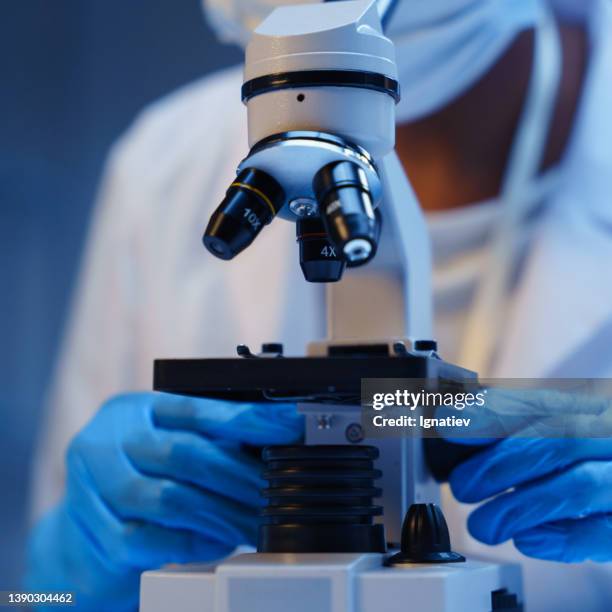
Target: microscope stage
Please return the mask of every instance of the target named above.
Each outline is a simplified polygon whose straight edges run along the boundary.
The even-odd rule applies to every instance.
[[[243,401],[292,400],[342,403],[360,401],[362,379],[431,379],[459,381],[474,377],[473,373],[445,362],[432,355],[420,355],[408,353],[401,356],[374,356],[362,354],[346,356],[314,357],[265,357],[209,359],[158,359],[154,365],[154,389],[163,392],[205,397],[216,397]]]

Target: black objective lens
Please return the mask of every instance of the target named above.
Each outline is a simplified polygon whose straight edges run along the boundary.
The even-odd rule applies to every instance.
[[[298,219],[296,226],[297,240],[299,244],[300,265],[306,280],[310,282],[318,282],[325,283],[339,281],[342,276],[346,263],[338,247],[329,241],[323,221],[318,217]]]
[[[230,185],[222,202],[211,217],[203,238],[204,245],[216,257],[226,260],[233,258],[251,244],[265,225],[269,224],[283,205],[285,197],[282,188],[276,180],[265,172],[252,168],[248,168],[241,171],[234,182]]]
[[[339,247],[349,266],[363,265],[372,259],[376,252],[379,232],[367,178],[362,168],[349,160],[330,164],[322,168],[314,177],[313,187],[327,232],[332,242]]]

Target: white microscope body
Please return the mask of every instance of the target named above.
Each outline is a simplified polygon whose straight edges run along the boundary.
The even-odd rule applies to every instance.
[[[248,110],[250,152],[237,171],[253,168],[272,176],[285,193],[280,206],[268,201],[273,213],[252,225],[260,228],[277,215],[296,222],[318,215],[323,216],[336,205],[322,200],[312,180],[322,167],[350,160],[369,189],[364,211],[371,221],[374,208],[382,211],[384,222],[377,258],[366,266],[350,268],[341,282],[327,284],[328,341],[309,346],[309,356],[324,355],[330,345],[409,339],[415,354],[415,341],[432,338],[431,271],[429,240],[424,218],[394,150],[396,98],[399,94],[393,44],[384,34],[376,0],[347,0],[336,2],[286,6],[275,10],[256,30],[246,52],[243,98]],[[212,566],[174,566],[142,574],[140,612],[366,612],[478,612],[523,610],[520,606],[493,605],[491,593],[505,589],[523,598],[519,567],[469,559],[462,563],[387,566],[388,552],[261,552],[240,554]],[[411,503],[438,501],[438,487],[427,471],[419,438],[349,440],[378,447],[380,454],[383,522],[390,549],[399,542],[402,520]],[[298,407],[306,416],[306,445],[347,444],[347,427],[359,420],[359,406],[304,403]],[[333,246],[339,246],[350,266],[370,257],[377,244],[341,235]],[[208,248],[224,258],[225,243]],[[324,226],[334,232],[331,216]],[[258,186],[248,185],[244,189],[258,191]]]

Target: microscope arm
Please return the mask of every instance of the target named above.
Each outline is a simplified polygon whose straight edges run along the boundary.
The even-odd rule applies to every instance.
[[[402,251],[397,255],[403,266],[406,336],[412,340],[433,339],[432,320],[431,274],[431,253],[428,229],[421,209],[396,152],[392,151],[381,160],[378,165],[383,185],[383,200],[382,205],[387,221],[393,228],[394,239],[394,247]]]

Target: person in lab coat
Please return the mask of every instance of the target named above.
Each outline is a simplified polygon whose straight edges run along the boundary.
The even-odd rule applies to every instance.
[[[248,503],[258,484],[254,459],[242,454],[237,445],[291,442],[299,437],[300,425],[290,406],[279,405],[268,419],[257,407],[157,397],[147,393],[118,395],[150,389],[152,360],[162,357],[231,356],[235,345],[282,339],[289,354],[302,354],[307,342],[324,336],[323,288],[305,283],[299,268],[292,224],[276,221],[236,262],[217,261],[204,251],[199,237],[246,151],[246,114],[240,102],[241,71],[237,68],[221,72],[185,88],[149,108],[113,149],[95,216],[69,332],[61,355],[34,480],[35,516],[43,516],[32,533],[28,584],[44,588],[78,583],[82,609],[135,610],[139,571],[170,561],[220,558],[237,544],[253,540],[252,528],[237,503]],[[428,217],[433,242],[436,333],[443,357],[492,377],[591,377],[612,375],[612,281],[609,263],[612,259],[612,120],[612,37],[612,4],[606,0],[556,3],[558,28],[542,25],[542,4],[536,1],[440,0],[422,4],[422,21],[413,19],[401,0],[389,30],[396,43],[404,97],[398,108],[397,150]],[[595,612],[609,609],[612,598],[612,570],[604,564],[568,565],[521,557],[510,541],[494,551],[466,535],[467,509],[445,492],[446,512],[458,550],[523,561],[528,605],[533,612],[578,609]],[[229,4],[219,0],[207,6],[212,23],[236,41],[263,15],[227,15]],[[138,487],[145,478],[165,478],[155,496]],[[203,508],[199,516],[186,515],[184,506]],[[434,33],[424,41],[413,35],[420,30]],[[207,473],[192,473],[200,459]],[[175,486],[183,474],[191,487]],[[605,542],[604,530],[592,537]],[[612,476],[600,486],[612,487]],[[464,500],[482,501],[468,493]]]

